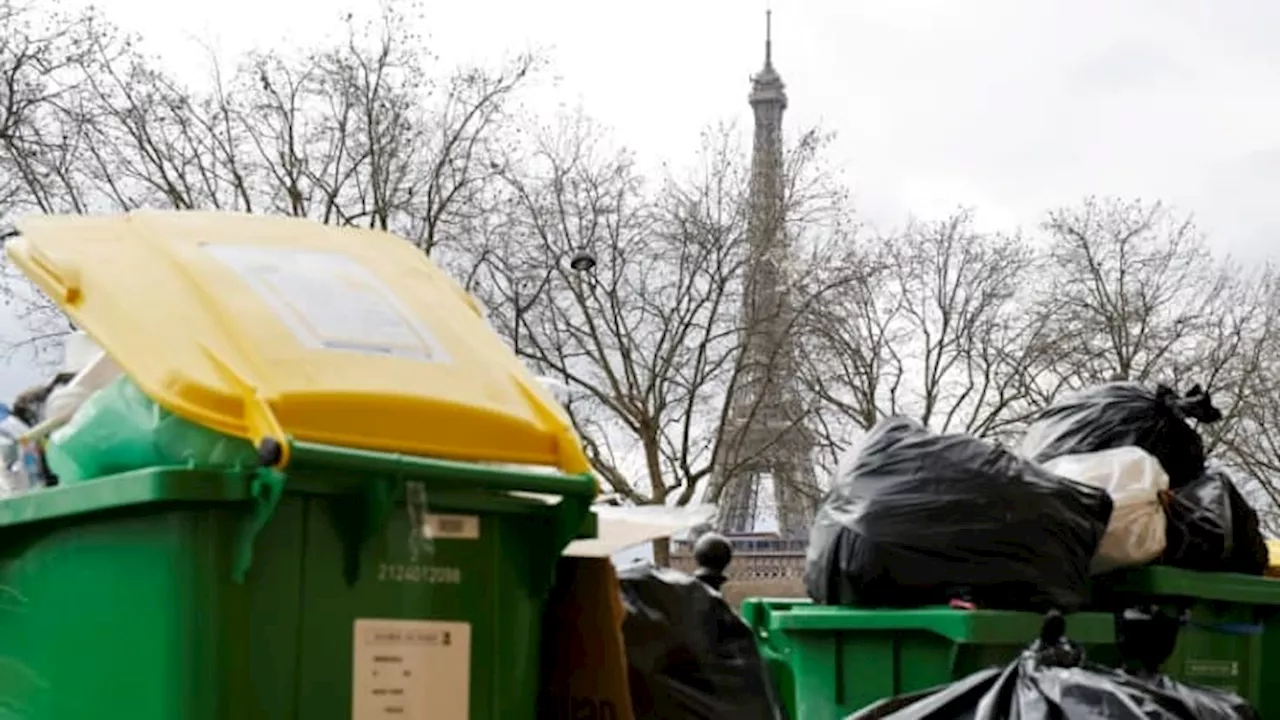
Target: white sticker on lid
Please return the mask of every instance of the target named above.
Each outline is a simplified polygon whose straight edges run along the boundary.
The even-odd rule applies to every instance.
[[[203,244],[202,248],[238,274],[281,319],[303,345],[313,348],[401,357],[430,362],[448,362],[448,356],[433,334],[406,310],[390,289],[364,266],[343,254],[274,247],[216,244]]]
[[[352,707],[352,720],[469,720],[471,625],[463,622],[357,619],[354,624]]]

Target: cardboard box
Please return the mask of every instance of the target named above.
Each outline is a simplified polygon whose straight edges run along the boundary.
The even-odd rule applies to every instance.
[[[598,539],[572,542],[558,564],[556,581],[544,617],[543,651],[544,685],[539,720],[635,720],[629,687],[627,659],[622,630],[624,616],[617,575],[610,557],[616,552],[639,543],[669,536],[702,523],[711,517],[715,508],[701,507],[692,510],[660,508],[598,508]]]

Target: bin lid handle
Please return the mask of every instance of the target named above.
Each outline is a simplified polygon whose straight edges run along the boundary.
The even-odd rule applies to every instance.
[[[46,289],[61,305],[75,305],[80,301],[82,293],[82,281],[78,269],[66,265],[44,247],[33,243],[17,243],[12,244],[11,255],[25,247],[34,270],[41,274],[47,283]]]
[[[202,344],[202,349],[211,362],[233,383],[241,396],[244,408],[244,418],[250,439],[258,450],[260,459],[265,466],[283,469],[288,465],[291,455],[289,438],[274,413],[269,403],[259,390],[241,374]]]

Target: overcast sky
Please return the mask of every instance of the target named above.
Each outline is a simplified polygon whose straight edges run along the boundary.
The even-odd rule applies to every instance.
[[[1280,185],[1280,56],[1273,37],[1280,24],[1280,3],[1248,0],[1214,3],[1186,0],[774,0],[775,60],[790,92],[789,129],[820,123],[839,132],[838,156],[869,220],[892,226],[908,213],[941,214],[960,204],[976,207],[990,224],[1032,224],[1044,208],[1092,193],[1159,197],[1196,212],[1217,246],[1238,254],[1273,245],[1279,255],[1280,205],[1273,200]],[[541,100],[579,102],[644,156],[678,161],[695,147],[701,126],[728,117],[748,122],[748,76],[762,64],[764,0],[651,0],[642,4],[575,0],[425,0],[431,48],[446,61],[494,57],[531,46],[549,47],[563,81]],[[154,0],[98,0],[98,6],[119,23],[140,31],[177,68],[193,68],[203,60],[192,38],[211,41],[229,56],[249,47],[321,38],[344,11],[374,12],[374,0],[237,0],[189,4],[180,12],[157,12]]]
[[[976,207],[985,226],[1031,226],[1046,207],[1072,202],[1089,193],[1162,198],[1196,214],[1215,247],[1239,256],[1280,257],[1280,204],[1274,199],[1280,186],[1280,52],[1273,39],[1280,22],[1280,3],[1248,0],[1214,3],[1184,0],[773,0],[775,63],[789,87],[789,130],[818,123],[840,133],[836,152],[867,220],[879,226],[895,226],[910,212],[935,216],[961,205]],[[489,58],[535,46],[549,49],[562,82],[535,98],[540,107],[579,103],[644,157],[679,162],[697,146],[699,128],[722,119],[750,120],[746,99],[749,77],[763,62],[764,0],[651,0],[642,4],[575,0],[426,0],[430,47],[448,63]],[[147,0],[98,0],[97,4],[112,21],[141,33],[172,70],[196,79],[206,58],[196,39],[213,44],[227,58],[255,46],[304,43],[333,32],[344,12],[375,13],[374,0],[235,0],[186,4],[179,10]]]

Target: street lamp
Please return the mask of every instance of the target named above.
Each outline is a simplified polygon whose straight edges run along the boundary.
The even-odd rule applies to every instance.
[[[569,262],[570,268],[576,272],[583,273],[590,272],[596,267],[597,263],[596,257],[586,249],[576,251]]]
[[[534,278],[527,276],[521,276],[516,278],[512,285],[512,297],[514,304],[513,320],[514,324],[512,339],[513,352],[519,357],[520,348],[521,329],[525,312],[529,309],[524,298],[524,291],[526,284],[537,282],[535,294],[545,286],[550,278],[549,276],[541,278]],[[595,255],[583,248],[573,253],[568,262],[568,267],[581,276],[593,271],[598,264]],[[528,306],[532,305],[537,297],[528,297]],[[569,382],[566,369],[565,384]]]
[[[597,265],[597,260],[594,254],[585,248],[581,248],[572,255],[569,261],[569,266],[578,276],[579,280],[594,270]],[[570,387],[570,379],[567,367],[562,367],[566,387]]]

